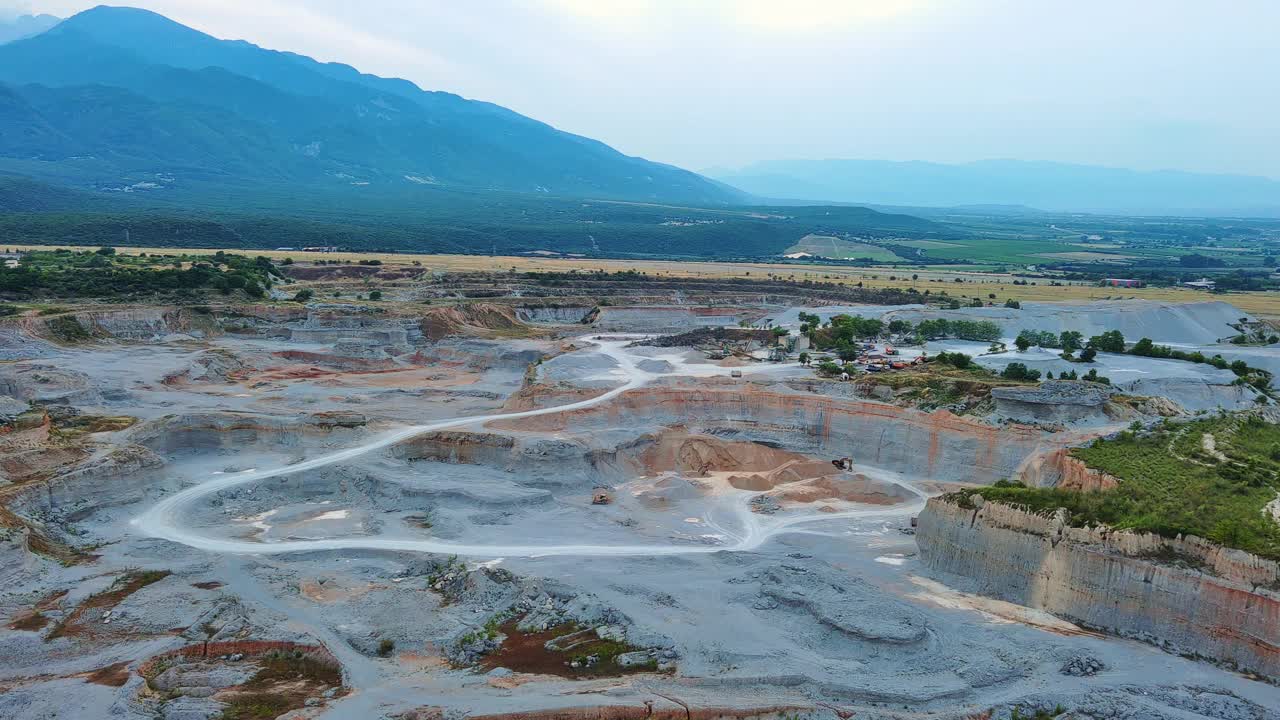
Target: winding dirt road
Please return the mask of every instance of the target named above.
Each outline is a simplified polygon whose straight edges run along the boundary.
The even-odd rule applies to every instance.
[[[861,519],[904,515],[918,511],[924,505],[924,496],[905,484],[917,497],[912,503],[886,508],[861,509],[835,513],[813,513],[766,516],[750,512],[749,499],[761,493],[741,491],[733,497],[742,501],[732,506],[734,528],[706,517],[707,523],[721,532],[730,542],[719,545],[671,544],[606,545],[584,544],[544,545],[467,544],[427,539],[401,539],[370,537],[322,539],[263,543],[208,536],[182,522],[183,511],[197,501],[219,491],[275,477],[299,473],[351,460],[427,432],[570,411],[606,403],[626,392],[665,376],[713,376],[730,374],[731,368],[687,364],[677,357],[665,357],[674,368],[671,372],[655,373],[638,368],[636,358],[624,349],[631,339],[595,338],[588,341],[618,364],[610,375],[626,379],[623,384],[599,396],[563,405],[525,411],[453,418],[425,425],[413,426],[380,435],[364,444],[290,465],[221,476],[171,495],[130,522],[140,533],[212,552],[235,554],[274,554],[322,550],[365,549],[451,554],[468,557],[534,557],[558,555],[591,556],[645,556],[699,554],[756,549],[776,535],[791,532],[798,526],[843,519]],[[778,371],[795,365],[766,365],[736,368],[746,373]]]

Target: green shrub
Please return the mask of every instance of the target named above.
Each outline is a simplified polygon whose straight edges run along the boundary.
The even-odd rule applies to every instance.
[[[1038,381],[1041,376],[1040,370],[1028,369],[1024,363],[1014,362],[1006,366],[1000,374],[1002,378],[1011,380],[1022,381]]]

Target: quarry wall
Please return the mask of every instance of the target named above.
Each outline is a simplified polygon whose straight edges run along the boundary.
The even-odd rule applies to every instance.
[[[755,441],[783,443],[790,449],[851,458],[856,462],[931,479],[987,483],[1011,477],[1029,457],[1081,441],[1071,433],[1052,433],[1021,425],[994,426],[943,411],[927,413],[873,401],[841,399],[798,392],[771,390],[752,384],[726,384],[712,389],[652,386],[623,394],[611,403],[581,410],[492,424],[494,428],[543,431],[586,430],[599,427],[682,426],[714,434],[732,432]]]
[[[924,563],[935,572],[969,578],[980,593],[1046,611],[1083,625],[1151,642],[1175,652],[1208,658],[1274,679],[1280,679],[1280,564],[1194,537],[1169,539],[1149,534],[1067,526],[1064,511],[1050,517],[995,503],[975,503],[969,508],[954,500],[932,498],[919,518],[916,537]]]

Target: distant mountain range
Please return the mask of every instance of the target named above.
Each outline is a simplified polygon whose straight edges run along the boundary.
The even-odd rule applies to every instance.
[[[924,206],[939,207],[1021,205],[1044,210],[1153,215],[1234,215],[1280,217],[1280,182],[1262,177],[1204,174],[1170,171],[1146,172],[1062,163],[991,160],[960,164],[833,159],[829,160],[788,160],[757,163],[738,170],[710,170],[709,175],[748,192],[767,198],[896,206]]]
[[[0,19],[0,45],[36,35],[46,31],[60,22],[60,18],[42,13],[41,15],[22,15],[12,20]]]
[[[128,8],[97,7],[60,22],[36,19],[5,27],[5,33],[35,34],[0,46],[0,171],[84,189],[202,195],[263,187],[373,193],[421,186],[713,205],[740,202],[747,196],[733,188],[679,168],[627,156],[598,141],[567,133],[499,106],[447,93],[424,91],[409,81],[366,75],[346,65],[318,62],[305,56],[260,48],[247,42],[216,39],[151,12]]]

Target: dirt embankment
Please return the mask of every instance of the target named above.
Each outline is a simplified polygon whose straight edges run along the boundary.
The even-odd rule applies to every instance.
[[[326,700],[344,695],[341,665],[330,652],[321,646],[281,642],[242,640],[238,641],[198,643],[154,657],[143,663],[138,672],[146,681],[140,695],[159,695],[169,701],[182,701],[187,710],[182,716],[238,718],[269,718],[294,716],[294,711],[307,707],[320,707]]]
[[[975,509],[934,497],[920,516],[916,538],[924,561],[934,571],[973,579],[984,594],[1049,612],[1082,625],[1153,642],[1173,651],[1212,659],[1275,679],[1280,679],[1280,564],[1192,537],[1177,539],[1098,528],[1070,528],[1064,513],[1040,515],[997,503],[983,503]]]
[[[411,461],[423,460],[459,464],[487,464],[504,465],[512,461],[510,457],[517,444],[511,437],[486,433],[444,430],[418,435],[396,445],[395,454]]]
[[[504,412],[515,412],[563,405],[590,399],[609,391],[605,388],[585,388],[554,384],[535,383],[522,386],[519,390],[508,397],[502,407]]]
[[[68,487],[91,487],[97,493],[113,492],[104,482],[158,465],[160,461],[143,448],[126,444],[103,451],[85,439],[90,432],[128,428],[135,418],[109,418],[94,416],[61,417],[55,422],[48,411],[41,408],[28,411],[7,424],[0,425],[0,527],[22,533],[12,550],[18,555],[0,564],[23,565],[26,552],[36,552],[70,563],[86,558],[63,538],[59,538],[56,525],[58,519],[72,515],[84,508],[96,504],[99,499],[66,492]]]
[[[209,315],[186,308],[163,306],[92,309],[81,309],[59,313],[25,315],[17,320],[23,330],[34,337],[58,343],[74,343],[100,338],[143,339],[179,333],[202,332],[213,329],[214,321]]]
[[[335,667],[339,667],[339,662],[327,649],[320,645],[306,645],[285,641],[235,640],[233,641],[203,642],[185,646],[150,658],[138,668],[139,674],[146,676],[151,674],[158,665],[176,658],[191,660],[238,654],[253,659],[272,653],[287,653],[305,656]]]
[[[205,306],[173,306],[159,305],[92,307],[83,306],[40,313],[31,313],[2,320],[0,324],[16,327],[26,337],[57,344],[74,344],[100,340],[146,340],[174,335],[190,335],[194,337],[212,337],[226,332],[239,333],[258,333],[264,328],[304,320],[308,315],[307,309],[300,305],[226,304]]]
[[[805,456],[757,443],[728,441],[705,435],[694,435],[677,429],[646,437],[637,457],[647,474],[674,472],[696,476],[704,476],[716,472],[767,473],[788,464],[810,461]],[[829,463],[824,463],[824,471],[833,469]]]
[[[481,337],[532,337],[540,332],[528,326],[518,318],[516,309],[507,305],[484,303],[475,303],[450,306],[431,307],[422,314],[419,324],[423,337],[432,341],[455,335],[467,335]]]
[[[1061,489],[1091,492],[1115,489],[1120,479],[1101,471],[1089,468],[1085,463],[1071,456],[1069,447],[1052,451],[1031,458],[1019,470],[1016,476],[1019,481],[1026,485],[1034,487],[1056,487]]]
[[[861,502],[879,502],[883,496],[870,490],[866,478],[852,473],[844,473],[831,462],[755,442],[727,440],[707,435],[691,434],[681,429],[671,429],[658,433],[644,436],[618,454],[631,462],[638,474],[649,476],[664,473],[676,473],[689,477],[716,477],[736,489],[767,492],[779,499],[807,502],[831,499],[840,499]]]

